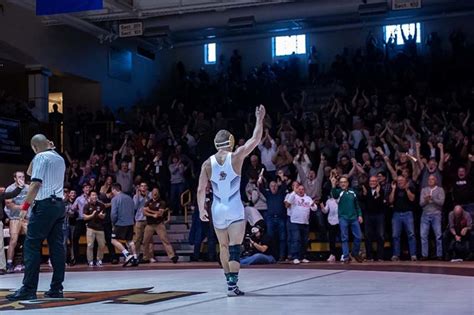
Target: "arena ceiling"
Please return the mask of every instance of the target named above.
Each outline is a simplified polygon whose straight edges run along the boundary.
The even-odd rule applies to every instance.
[[[144,33],[139,39],[152,45],[170,46],[174,43],[181,43],[217,37],[224,38],[282,31],[287,32],[353,23],[367,23],[375,19],[413,18],[415,16],[458,14],[474,14],[474,0],[422,0],[422,8],[414,10],[390,11],[391,0],[227,0],[104,0],[104,9],[70,14],[61,14],[41,17],[44,24],[49,26],[68,25],[96,36],[103,40],[112,41],[118,38],[118,24],[133,22],[142,22]],[[35,0],[9,0],[10,3],[35,10]]]

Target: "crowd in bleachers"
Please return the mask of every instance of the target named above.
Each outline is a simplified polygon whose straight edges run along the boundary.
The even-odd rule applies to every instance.
[[[242,55],[236,50],[228,61],[223,55],[219,58],[215,76],[203,69],[189,72],[181,61],[176,65],[170,104],[135,107],[115,113],[96,113],[96,120],[106,119],[117,122],[114,134],[106,135],[101,129],[90,140],[89,150],[65,152],[68,162],[66,180],[69,221],[64,234],[70,237],[73,250],[69,260],[73,263],[79,259],[78,240],[81,235],[89,234],[90,224],[84,216],[84,206],[90,202],[91,191],[97,192],[98,198],[106,206],[101,223],[106,245],[113,251],[110,239],[112,223],[110,211],[113,182],[119,183],[123,193],[132,197],[135,203],[135,261],[145,252],[142,262],[155,261],[150,252],[150,235],[145,236],[147,227],[152,224],[165,225],[173,215],[183,214],[179,196],[188,188],[194,194],[201,164],[214,152],[213,137],[218,130],[226,129],[236,136],[236,145],[242,145],[252,132],[254,107],[260,103],[266,105],[265,133],[260,146],[248,158],[243,166],[241,195],[246,207],[249,231],[245,246],[247,258],[261,253],[253,243],[266,243],[265,260],[261,255],[246,262],[257,263],[291,259],[295,264],[308,261],[307,248],[310,231],[318,241],[331,243],[328,261],[340,260],[337,242],[342,242],[342,260],[399,260],[404,257],[405,239],[408,245],[407,259],[471,259],[474,245],[471,228],[474,211],[474,168],[474,121],[471,116],[474,98],[474,85],[470,74],[474,66],[471,56],[472,50],[461,31],[457,30],[448,38],[441,38],[435,33],[430,34],[425,44],[428,49],[428,55],[421,55],[412,36],[406,37],[404,46],[397,47],[395,37],[386,42],[368,34],[366,46],[351,53],[348,49],[337,55],[326,73],[321,74],[317,47],[312,48],[308,56],[309,80],[304,79],[301,70],[304,58],[296,55],[254,68],[245,76],[242,69]],[[195,215],[189,240],[195,245],[194,259],[199,259],[201,243],[207,238],[210,260],[215,259],[213,227],[201,222]],[[150,213],[151,188],[157,188],[158,197],[165,206],[160,208],[158,223],[149,223],[157,217]],[[157,232],[165,245],[168,257],[176,263],[177,258],[166,236],[166,229]],[[319,90],[331,90],[333,94],[309,100],[309,94]],[[450,53],[441,50],[441,40],[451,43]],[[434,250],[430,255],[430,230],[434,233]],[[391,255],[384,255],[386,241],[391,244]],[[363,239],[366,245],[364,255],[359,247]],[[89,253],[88,262],[94,266],[94,255]],[[376,255],[372,251],[372,243],[376,243]],[[349,254],[349,240],[354,246]]]

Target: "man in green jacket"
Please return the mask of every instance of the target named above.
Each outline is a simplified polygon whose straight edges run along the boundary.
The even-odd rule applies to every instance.
[[[349,178],[346,176],[341,176],[339,180],[339,188],[337,188],[337,180],[335,177],[331,177],[332,188],[331,193],[332,197],[338,201],[338,212],[341,234],[341,238],[343,254],[343,259],[344,263],[349,263],[350,259],[349,254],[349,227],[350,227],[354,238],[352,252],[352,256],[356,261],[361,262],[363,261],[360,255],[361,231],[360,224],[363,222],[361,209],[358,203],[356,194],[353,190],[349,189]]]

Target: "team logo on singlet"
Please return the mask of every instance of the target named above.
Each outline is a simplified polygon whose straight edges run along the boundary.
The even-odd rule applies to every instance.
[[[219,175],[220,175],[220,176],[219,180],[222,181],[226,179],[227,174],[223,171],[221,171]]]

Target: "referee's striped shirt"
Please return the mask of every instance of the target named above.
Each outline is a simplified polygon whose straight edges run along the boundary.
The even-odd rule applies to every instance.
[[[49,150],[36,154],[32,162],[32,182],[38,182],[42,183],[35,200],[41,200],[55,196],[59,198],[63,198],[63,191],[65,171],[65,163],[63,158],[58,153],[53,150]]]

